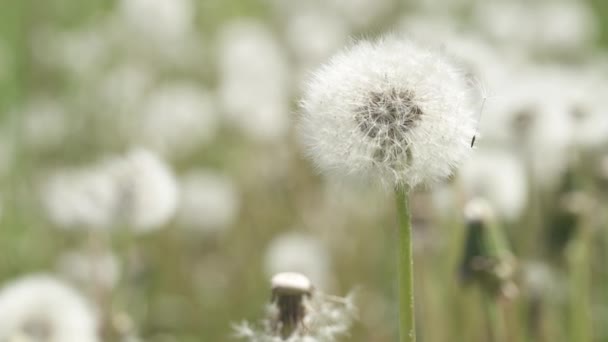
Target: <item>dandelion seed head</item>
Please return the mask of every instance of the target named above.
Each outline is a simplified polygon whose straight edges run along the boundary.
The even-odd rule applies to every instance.
[[[180,179],[180,198],[177,216],[178,221],[183,227],[192,231],[196,231],[204,233],[218,233],[230,227],[238,218],[240,207],[240,197],[238,191],[237,186],[231,178],[214,171],[206,170],[192,170],[184,174]]]
[[[252,20],[237,20],[224,26],[218,37],[218,62],[220,82],[218,92],[220,105],[229,122],[246,136],[256,141],[266,142],[279,140],[287,134],[289,127],[289,72],[287,59],[276,38],[271,31],[264,23]]]
[[[272,277],[271,282],[271,287],[273,292],[278,293],[285,294],[289,293],[300,294],[309,294],[312,290],[312,284],[308,278],[302,274],[294,272],[283,272],[277,274]]]
[[[170,168],[164,161],[146,149],[134,149],[126,155],[109,158],[92,166],[62,170],[52,173],[43,184],[41,194],[43,204],[51,221],[62,228],[108,229],[117,224],[127,224],[137,231],[142,232],[158,228],[172,218],[178,203],[178,191],[177,183]]]
[[[464,214],[466,221],[471,223],[476,222],[486,223],[494,218],[494,212],[492,206],[484,198],[478,197],[467,202],[467,203],[464,209]]]
[[[528,189],[528,180],[526,176],[525,165],[515,154],[507,150],[495,148],[480,148],[475,153],[462,167],[458,173],[466,195],[470,197],[484,197],[494,206],[497,215],[510,220],[515,220],[521,216],[527,205]]]
[[[170,167],[154,153],[144,149],[133,149],[125,157],[115,159],[110,165],[111,171],[114,176],[120,191],[120,200],[123,219],[137,231],[144,232],[157,229],[161,227],[172,218],[176,211],[178,203],[179,193],[177,182]]]
[[[178,40],[189,34],[192,29],[194,22],[194,3],[189,0],[162,1],[156,0],[124,0],[119,2],[119,12],[120,18],[133,33],[152,40],[160,42],[170,42],[174,40]]]
[[[114,288],[118,281],[120,276],[120,264],[117,257],[110,252],[101,250],[94,253],[88,253],[78,250],[65,252],[60,256],[57,263],[57,270],[64,276],[83,288],[101,287],[108,290]]]
[[[342,297],[331,296],[317,290],[313,290],[313,285],[305,275],[293,272],[283,272],[273,276],[271,280],[272,298],[270,303],[266,308],[266,317],[257,324],[243,322],[234,326],[235,336],[253,342],[331,342],[336,341],[338,337],[346,335],[357,315],[357,310],[354,304],[352,296]]]
[[[183,81],[175,81],[163,85],[154,90],[145,101],[136,130],[143,141],[149,146],[167,156],[182,155],[192,152],[203,144],[210,142],[216,135],[219,122],[211,97],[205,90],[189,82]]]
[[[63,169],[51,172],[43,182],[40,192],[42,204],[50,221],[58,227],[65,229],[100,229],[107,228],[115,221],[118,210],[118,200],[119,193],[112,176],[100,167],[96,166],[85,169]]]
[[[316,72],[308,84],[302,103],[303,110],[299,127],[304,147],[319,169],[332,175],[341,176],[345,175],[390,186],[427,184],[449,176],[453,170],[470,151],[470,142],[475,130],[472,103],[464,77],[458,70],[442,57],[413,43],[392,36],[373,42],[360,42],[331,59],[329,63]]]
[[[30,275],[16,280],[6,285],[0,292],[0,341],[13,341],[13,339],[24,341],[75,342],[98,342],[97,329],[98,324],[96,315],[87,301],[71,288],[62,282],[50,276],[44,275]]]
[[[298,272],[303,274],[310,279],[320,289],[325,290],[330,287],[333,280],[331,273],[331,256],[323,243],[313,236],[307,234],[296,232],[289,232],[278,236],[270,242],[265,252],[264,263],[265,272],[269,276],[283,272]]]

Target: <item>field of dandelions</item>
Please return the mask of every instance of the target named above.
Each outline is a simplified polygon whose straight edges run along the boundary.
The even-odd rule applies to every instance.
[[[418,341],[509,342],[608,342],[608,49],[608,5],[602,0],[319,0],[307,1],[285,0],[0,0],[0,342],[212,342],[235,341],[269,342],[396,341],[399,329],[397,211],[391,185],[408,185],[413,235],[415,314]],[[384,139],[366,160],[362,145],[339,132],[357,100],[362,103],[355,114],[361,139]],[[426,116],[460,110],[461,90],[472,96],[466,123],[458,116],[428,124]],[[404,141],[388,120],[397,120],[392,101],[408,107],[408,117],[397,128],[406,130]],[[414,73],[418,79],[411,90],[385,92],[380,84],[404,81]],[[455,74],[441,72],[444,58],[466,78],[466,89],[458,88]],[[408,132],[416,119],[429,130],[410,140]],[[355,97],[362,90],[357,82],[368,82],[371,98]],[[427,107],[414,107],[411,96],[426,98]],[[387,119],[373,113],[378,107],[390,114]],[[380,41],[377,46],[357,43],[365,40]],[[426,49],[442,59],[417,53]]]

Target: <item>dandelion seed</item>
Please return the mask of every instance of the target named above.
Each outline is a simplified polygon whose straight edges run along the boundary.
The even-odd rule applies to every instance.
[[[309,83],[302,102],[303,112],[300,119],[300,133],[307,152],[320,169],[334,175],[347,175],[391,186],[427,184],[449,176],[469,152],[471,139],[475,132],[474,111],[464,76],[443,58],[410,42],[392,36],[375,42],[359,42],[346,51],[336,56],[325,66],[316,72]]]

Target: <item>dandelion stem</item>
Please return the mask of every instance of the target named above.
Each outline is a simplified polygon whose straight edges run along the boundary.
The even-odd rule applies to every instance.
[[[496,342],[505,342],[507,341],[505,325],[503,316],[499,304],[494,296],[492,296],[487,293],[483,293],[483,298],[486,309],[486,311],[489,321],[490,331],[491,337],[491,341]]]
[[[571,281],[570,288],[570,306],[571,341],[587,342],[592,340],[591,329],[591,317],[589,304],[590,302],[590,295],[589,291],[590,283],[589,256],[589,233],[584,227],[580,227],[579,238],[571,242],[571,246],[569,248],[568,255],[570,266]]]
[[[400,188],[396,190],[396,199],[399,227],[399,251],[398,274],[399,280],[398,284],[399,290],[400,320],[400,326],[399,333],[401,342],[415,342],[416,338],[415,329],[414,304],[413,262],[412,241],[412,231],[408,200],[408,188]]]

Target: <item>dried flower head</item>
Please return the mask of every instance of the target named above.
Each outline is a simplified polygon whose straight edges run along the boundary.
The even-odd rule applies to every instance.
[[[516,259],[509,249],[508,242],[501,229],[497,224],[492,206],[483,198],[475,198],[468,201],[464,209],[464,213],[467,229],[463,256],[460,270],[461,279],[466,283],[477,283],[481,289],[491,295],[502,296],[506,298],[512,298],[518,295],[518,289],[513,280],[516,269]]]
[[[374,42],[362,41],[334,57],[330,62],[315,73],[308,85],[302,102],[303,112],[300,119],[300,131],[306,150],[320,169],[334,174],[352,176],[392,186],[406,185],[412,187],[422,183],[428,183],[447,177],[468,153],[475,128],[474,112],[465,79],[459,71],[441,56],[407,41],[392,36]]]
[[[279,342],[283,341],[296,342],[328,342],[335,341],[338,337],[347,333],[356,315],[356,309],[350,296],[345,298],[330,296],[314,289],[312,284],[308,278],[302,274],[291,272],[285,272],[274,275],[271,281],[272,295],[271,302],[267,310],[267,316],[257,328],[245,322],[239,325],[235,326],[236,336],[252,342]]]

